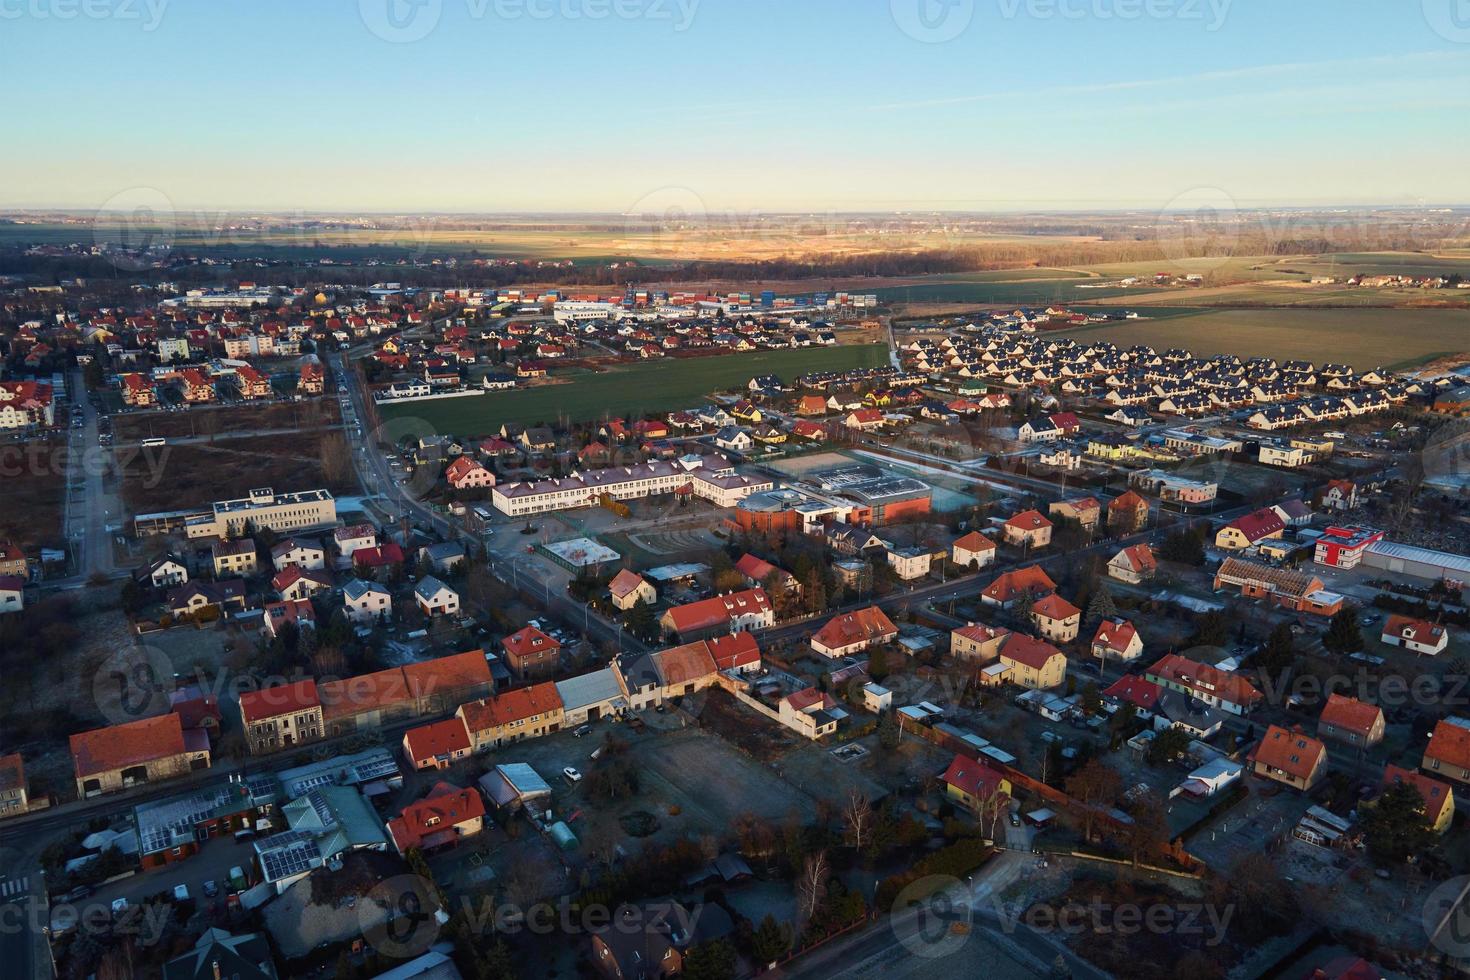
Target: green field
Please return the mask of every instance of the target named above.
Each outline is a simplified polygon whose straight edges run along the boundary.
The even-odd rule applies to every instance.
[[[1470,351],[1470,310],[1318,309],[1220,309],[1185,313],[1175,310],[1157,310],[1169,316],[1156,320],[1139,320],[1080,329],[1068,333],[1105,338],[1120,345],[1147,344],[1156,348],[1184,347],[1202,355],[1218,353],[1309,360],[1319,364],[1330,362],[1348,363],[1361,370],[1383,367],[1401,369],[1421,364],[1439,355]]]
[[[481,397],[419,402],[379,409],[384,421],[412,418],[425,420],[434,430],[467,437],[495,432],[504,423],[533,424],[598,420],[605,415],[630,418],[701,406],[714,391],[744,386],[755,375],[776,374],[789,383],[804,372],[880,366],[888,363],[887,345],[871,345],[762,352],[688,359],[672,359],[617,368],[606,373],[581,375],[569,383],[509,392],[493,392]]]

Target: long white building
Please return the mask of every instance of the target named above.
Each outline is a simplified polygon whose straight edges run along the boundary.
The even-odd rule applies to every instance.
[[[189,538],[224,538],[232,534],[238,536],[246,533],[247,525],[279,532],[288,532],[334,526],[337,522],[336,504],[332,494],[324,489],[278,494],[269,488],[250,490],[248,497],[212,503],[208,509],[176,511],[137,515],[134,520],[136,535],[141,537],[185,530]]]
[[[632,466],[575,472],[566,478],[501,484],[492,490],[492,502],[499,511],[512,517],[599,505],[604,494],[620,501],[674,492],[687,487],[693,495],[721,507],[732,507],[750,495],[772,489],[775,482],[767,478],[739,475],[727,459],[721,456],[687,456],[675,462],[657,461]]]

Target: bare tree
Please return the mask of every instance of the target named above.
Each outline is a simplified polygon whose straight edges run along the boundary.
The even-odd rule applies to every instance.
[[[1084,828],[1084,840],[1090,840],[1098,814],[1115,801],[1121,788],[1121,778],[1115,770],[1100,760],[1094,759],[1066,779],[1066,792],[1081,803]]]
[[[871,826],[873,814],[872,805],[868,797],[855,787],[849,791],[844,807],[843,816],[853,848],[861,849],[867,841]]]
[[[819,851],[806,858],[797,879],[797,890],[800,912],[804,920],[810,920],[826,895],[830,869],[825,851]]]

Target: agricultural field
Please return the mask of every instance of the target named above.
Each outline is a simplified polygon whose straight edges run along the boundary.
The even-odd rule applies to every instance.
[[[712,392],[744,386],[754,375],[775,374],[790,382],[804,372],[881,366],[888,363],[887,345],[873,344],[666,360],[615,368],[604,373],[579,375],[565,383],[475,397],[420,402],[379,408],[382,419],[423,418],[434,430],[468,436],[493,432],[505,423],[531,425],[561,420],[573,422],[595,420],[604,416],[638,417],[696,407],[706,402]]]
[[[1397,309],[1213,309],[1155,319],[1112,323],[1067,332],[1075,335],[1107,339],[1120,345],[1147,344],[1157,348],[1186,347],[1200,354],[1228,353],[1243,356],[1269,355],[1281,359],[1302,359],[1316,362],[1346,362],[1363,371],[1378,367],[1404,369],[1421,364],[1442,355],[1470,351],[1470,311]]]

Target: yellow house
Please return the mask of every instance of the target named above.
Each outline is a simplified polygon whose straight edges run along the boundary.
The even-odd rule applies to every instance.
[[[1137,448],[1134,443],[1116,436],[1104,436],[1090,439],[1087,446],[1086,455],[1097,459],[1120,462],[1129,460],[1138,455]]]
[[[996,627],[980,624],[970,624],[964,627],[953,630],[951,634],[951,653],[958,660],[975,663],[984,664],[997,660],[1000,655],[1000,651],[1011,631],[1003,627]]]
[[[946,788],[946,796],[974,814],[984,814],[988,808],[993,814],[997,805],[1004,807],[1013,795],[1012,783],[998,771],[961,755],[956,755],[943,777]]]
[[[981,670],[981,683],[987,685],[1011,684],[1028,689],[1051,689],[1059,686],[1064,682],[1066,670],[1066,657],[1049,643],[1021,633],[1012,633],[1002,647],[998,661]]]
[[[1425,775],[1390,764],[1386,767],[1381,788],[1385,790],[1397,783],[1403,782],[1414,786],[1424,801],[1423,811],[1430,829],[1437,834],[1443,834],[1449,829],[1453,821],[1455,806],[1451,785]],[[1370,801],[1363,805],[1372,805]]]
[[[886,391],[875,391],[867,394],[864,398],[864,403],[872,407],[885,407],[890,406],[892,401],[891,394]]]

